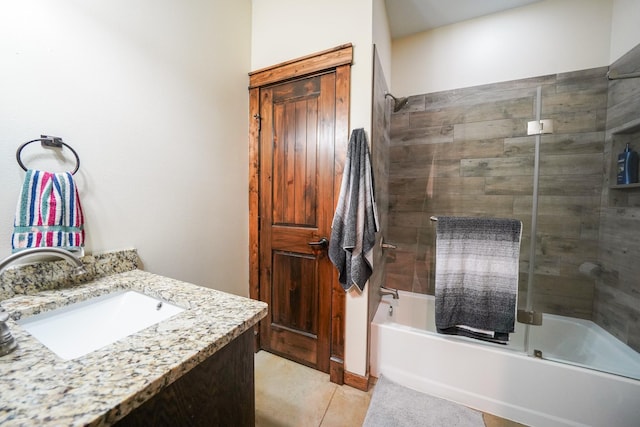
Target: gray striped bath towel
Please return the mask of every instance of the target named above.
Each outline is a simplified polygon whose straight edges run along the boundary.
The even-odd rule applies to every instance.
[[[495,218],[438,217],[436,232],[436,326],[439,333],[463,335],[495,342],[504,343],[508,342],[508,334],[514,331],[517,299],[519,258],[522,224],[519,220]]]
[[[338,202],[332,224],[332,230],[328,253],[330,259],[339,272],[339,281],[346,292],[355,285],[362,291],[373,270],[373,249],[376,238],[375,233],[379,230],[378,223],[377,210],[374,197],[374,187],[371,162],[367,139],[363,128],[353,130],[349,143]]]

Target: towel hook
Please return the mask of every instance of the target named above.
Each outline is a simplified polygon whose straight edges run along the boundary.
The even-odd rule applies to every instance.
[[[61,148],[66,147],[72,152],[75,157],[76,161],[76,166],[72,173],[70,174],[74,175],[79,170],[80,162],[79,156],[73,148],[67,144],[62,141],[62,138],[53,136],[41,135],[40,138],[29,141],[21,145],[18,149],[16,153],[16,158],[18,163],[23,170],[27,171],[27,169],[21,160],[20,154],[24,147],[33,142],[40,141],[43,147],[48,147]]]

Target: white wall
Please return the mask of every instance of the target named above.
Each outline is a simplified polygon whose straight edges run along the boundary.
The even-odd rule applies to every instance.
[[[384,0],[373,0],[373,42],[376,46],[377,51],[388,88],[391,84],[391,73],[392,45],[389,24]]]
[[[370,126],[371,106],[372,10],[371,0],[324,0],[320,2],[312,2],[296,0],[253,0],[252,39],[251,69],[256,70],[348,43],[354,44],[354,60],[352,70],[350,123],[352,128],[364,127],[367,131]]]
[[[352,42],[354,49],[354,58],[351,74],[351,91],[350,130],[362,127],[370,135],[371,111],[372,71],[372,0],[325,0],[321,2],[311,2],[296,0],[253,0],[251,69],[256,70]],[[345,367],[349,372],[365,376],[367,369],[367,343],[368,327],[367,310],[368,300],[366,292],[361,295],[354,291],[347,295],[346,308],[345,355]],[[337,141],[346,145],[348,141]]]
[[[79,153],[82,163],[77,179],[86,218],[86,253],[136,247],[148,271],[243,295],[248,295],[248,177],[248,102],[247,89],[250,64],[251,0],[218,1],[190,0],[85,1],[81,0],[24,0],[4,4],[0,19],[0,183],[0,258],[10,254],[10,238],[17,197],[24,174],[14,159],[17,146],[44,133],[60,136]],[[28,166],[57,170],[68,166],[56,161],[40,162],[33,157],[55,158],[37,147],[26,149],[24,159]]]
[[[636,0],[613,0],[612,26],[611,41],[610,63],[614,62],[633,48],[640,43],[640,1]]]
[[[611,28],[612,0],[547,0],[542,2],[455,24],[399,39],[393,41],[392,78],[391,91],[398,96],[420,94],[497,82],[610,65],[609,56]]]

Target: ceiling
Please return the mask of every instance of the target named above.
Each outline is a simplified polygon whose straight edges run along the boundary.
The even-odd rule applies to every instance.
[[[534,3],[542,0],[385,0],[392,38],[398,38],[446,25]]]

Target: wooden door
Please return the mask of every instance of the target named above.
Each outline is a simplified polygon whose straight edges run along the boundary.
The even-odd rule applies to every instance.
[[[342,384],[344,376],[344,326],[345,294],[337,279],[337,273],[327,255],[328,241],[340,184],[348,140],[349,81],[353,50],[350,44],[250,73],[249,102],[250,106],[249,165],[250,296],[269,303],[269,315],[261,322],[256,341],[259,347],[330,374],[330,381]]]
[[[326,372],[329,368],[329,347],[331,304],[331,285],[333,270],[327,254],[327,248],[333,214],[335,98],[335,73],[327,73],[262,89],[260,93],[260,114],[262,121],[260,140],[261,187],[260,196],[261,225],[260,229],[261,299],[269,304],[270,310],[268,320],[261,323],[261,344],[264,349]]]

